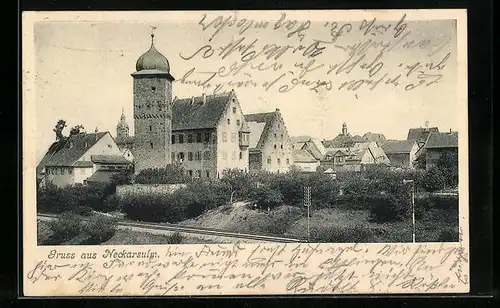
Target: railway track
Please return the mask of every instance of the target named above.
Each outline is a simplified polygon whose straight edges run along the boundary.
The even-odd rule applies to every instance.
[[[232,232],[225,230],[218,229],[187,226],[183,226],[175,224],[163,223],[139,222],[134,222],[121,219],[117,219],[118,225],[124,227],[130,227],[144,229],[144,231],[151,230],[159,230],[175,232],[186,233],[201,235],[220,236],[220,237],[235,238],[261,241],[283,243],[293,243],[306,242],[307,240],[298,238],[278,237],[265,235],[251,234]],[[57,218],[59,216],[52,214],[39,214],[36,216],[48,220]]]

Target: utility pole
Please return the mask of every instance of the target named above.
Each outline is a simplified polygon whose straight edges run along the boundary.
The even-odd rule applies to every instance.
[[[308,242],[310,242],[310,215],[311,197],[311,188],[310,186],[306,186],[305,188],[304,186],[304,206],[307,207],[307,228]]]
[[[412,222],[413,226],[412,239],[413,243],[416,243],[416,233],[415,214],[415,189],[414,180],[403,180],[403,184],[411,183],[411,194],[412,214]]]

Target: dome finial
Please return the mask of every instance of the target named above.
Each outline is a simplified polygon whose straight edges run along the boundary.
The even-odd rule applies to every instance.
[[[154,43],[154,38],[155,34],[154,36],[154,31],[156,28],[156,26],[151,26],[151,44],[153,47]]]

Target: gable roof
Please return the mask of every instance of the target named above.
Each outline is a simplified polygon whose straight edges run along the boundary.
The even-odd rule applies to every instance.
[[[365,133],[362,138],[367,141],[375,142],[380,143],[384,143],[382,142],[386,141],[386,137],[383,134],[379,133],[375,133],[367,132],[369,133]]]
[[[119,171],[98,170],[97,170],[94,174],[87,179],[86,178],[86,182],[103,183],[108,183],[112,181],[113,177],[114,176],[119,175],[124,173]]]
[[[388,140],[381,145],[381,146],[383,150],[386,154],[405,154],[410,153],[414,146],[416,142],[415,140]]]
[[[458,146],[458,133],[456,132],[444,133],[434,132],[429,135],[429,136],[425,145],[426,150],[427,149],[434,148],[457,148]]]
[[[82,133],[75,135],[71,135],[66,138],[52,144],[36,168],[37,176],[41,175],[43,169],[47,166],[71,166],[91,148],[95,144],[105,135],[110,133],[108,132],[99,132],[97,133]]]
[[[205,98],[201,96],[190,98],[177,99],[173,101],[172,112],[172,130],[210,129],[215,128],[218,124],[221,117],[226,110],[231,98],[231,92],[218,95],[206,95]]]
[[[407,140],[412,140],[425,141],[430,133],[433,132],[439,132],[439,131],[438,127],[432,127],[428,128],[410,128],[407,136]]]
[[[384,148],[378,147],[371,147],[373,148],[369,148],[369,149],[373,156],[375,160],[375,163],[380,164],[385,164],[389,165],[390,163],[390,161],[383,149]]]
[[[262,147],[275,120],[277,115],[277,111],[272,112],[250,114],[244,115],[246,121],[249,125],[251,130],[250,137],[252,145],[250,145],[250,148],[258,148]],[[253,127],[258,128],[254,133]],[[254,123],[259,123],[259,125]],[[257,139],[258,141],[254,143]]]
[[[95,163],[110,164],[129,164],[130,162],[122,156],[118,155],[91,155],[91,161]]]
[[[302,163],[313,162],[317,162],[317,158],[316,160],[307,150],[294,150],[293,153],[293,161],[295,162]]]
[[[323,145],[326,147],[332,147],[336,148],[345,147],[349,147],[353,145],[355,143],[364,141],[362,137],[358,135],[353,136],[349,134],[345,135],[340,134],[335,137],[335,138],[331,140],[327,140],[323,141]]]

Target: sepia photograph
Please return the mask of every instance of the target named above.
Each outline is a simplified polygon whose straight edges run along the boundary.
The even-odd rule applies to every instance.
[[[391,243],[397,246],[379,246],[378,254],[393,258],[399,244],[436,243],[440,253],[448,252],[443,245],[462,242],[468,214],[463,203],[467,154],[466,74],[463,53],[466,38],[459,36],[458,17],[396,11],[388,15],[365,12],[360,15],[309,11],[231,12],[179,12],[141,19],[120,19],[118,14],[87,19],[84,14],[71,19],[48,15],[33,22],[30,39],[31,78],[29,140],[33,161],[33,202],[23,206],[36,216],[36,226],[29,232],[38,247],[49,247],[47,259],[60,259],[71,247],[113,246],[103,252],[102,259],[136,257],[157,258],[152,249],[130,254],[126,249],[148,245],[202,247],[198,255],[220,256],[209,247],[231,247],[231,255],[246,245],[291,245],[373,243]],[[431,284],[441,291],[457,287],[446,280]],[[353,283],[329,290],[350,292],[357,284]],[[297,280],[286,291],[300,293]],[[87,285],[79,293],[100,292]],[[34,272],[44,267],[39,262],[29,280],[35,283]],[[147,291],[165,291],[156,285]],[[458,261],[467,260],[459,251]],[[318,292],[313,287],[302,292]]]
[[[316,22],[307,24],[308,36],[324,27],[333,33],[330,40],[302,43],[300,37],[306,35],[306,25],[294,26],[299,42],[284,41],[279,30],[265,37],[247,31],[267,27],[233,16],[238,37],[219,31],[222,18],[202,18],[198,24],[39,23],[34,26],[37,74],[36,128],[38,133],[37,202],[39,244],[83,245],[94,244],[162,244],[277,241],[282,242],[458,242],[458,125],[460,118],[455,92],[450,91],[456,84],[456,22],[452,20],[428,22],[407,22],[404,17],[391,23],[357,22],[328,25]],[[213,32],[207,44],[201,43],[197,29]],[[325,79],[329,74],[335,76],[347,75],[338,85]],[[285,36],[290,24],[283,13],[282,20]],[[390,66],[401,68],[398,73],[383,71]],[[295,70],[282,66],[286,58]]]

